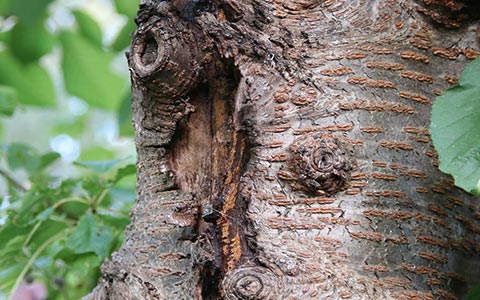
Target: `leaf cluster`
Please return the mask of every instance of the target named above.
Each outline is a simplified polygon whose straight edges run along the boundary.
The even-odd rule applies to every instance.
[[[11,295],[27,276],[43,282],[47,285],[49,292],[49,299],[78,299],[88,293],[94,286],[100,274],[99,268],[105,258],[118,248],[123,240],[123,230],[129,222],[128,214],[133,198],[133,189],[128,188],[128,182],[132,182],[136,170],[134,165],[125,160],[117,160],[97,162],[80,162],[76,163],[81,172],[80,176],[65,179],[57,178],[49,174],[49,167],[59,158],[57,153],[38,154],[35,150],[24,144],[13,144],[3,146],[2,157],[7,163],[9,170],[2,170],[4,176],[13,171],[24,170],[28,176],[28,187],[18,183],[11,185],[10,197],[5,198],[0,213],[4,223],[0,228],[0,242],[3,246],[0,250],[0,296]]]
[[[53,300],[79,299],[93,289],[100,274],[100,265],[123,242],[123,231],[129,220],[128,214],[134,199],[135,168],[130,159],[114,159],[106,161],[77,161],[70,177],[63,177],[53,174],[60,164],[60,155],[54,152],[40,153],[31,145],[22,143],[9,143],[0,146],[0,175],[7,183],[7,195],[0,199],[0,293],[0,299],[10,299],[17,287],[29,279],[45,283],[48,289],[48,299]],[[111,42],[106,41],[102,27],[93,16],[86,11],[76,8],[62,7],[63,11],[73,19],[73,26],[62,26],[57,24],[51,8],[58,4],[53,0],[0,0],[0,116],[8,118],[20,109],[35,107],[57,110],[64,91],[69,95],[82,99],[89,107],[116,113],[121,135],[132,136],[130,103],[131,95],[127,75],[116,72],[112,67],[130,43],[130,34],[136,28],[133,19],[138,8],[138,0],[111,0],[118,14],[124,15],[125,23]],[[79,135],[89,121],[83,116],[67,124],[57,124],[55,133]],[[113,157],[112,151],[98,147],[87,153],[82,153],[82,157]],[[52,57],[60,62],[59,75],[54,75],[47,65],[52,63]]]

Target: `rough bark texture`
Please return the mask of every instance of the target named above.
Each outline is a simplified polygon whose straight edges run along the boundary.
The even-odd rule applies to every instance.
[[[451,178],[438,171],[437,155],[431,143],[428,131],[430,107],[434,97],[454,83],[467,62],[479,55],[478,7],[456,1],[432,0],[242,0],[176,0],[172,1],[146,0],[141,4],[129,59],[132,77],[134,122],[138,155],[138,198],[124,244],[103,267],[103,277],[89,299],[225,299],[229,300],[316,299],[459,299],[480,276],[480,226],[479,201],[454,186]]]

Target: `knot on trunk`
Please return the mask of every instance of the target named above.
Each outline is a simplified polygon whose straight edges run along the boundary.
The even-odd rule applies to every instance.
[[[288,164],[292,170],[295,179],[311,193],[319,195],[331,194],[344,189],[350,179],[350,172],[354,167],[355,163],[346,144],[342,142],[337,138],[324,133],[310,135],[297,139],[289,149],[293,154]]]
[[[153,17],[141,25],[133,35],[131,51],[129,55],[129,64],[132,72],[132,76],[144,83],[147,88],[153,93],[161,97],[178,98],[187,95],[201,80],[203,65],[208,59],[204,51],[206,47],[202,47],[203,40],[202,35],[196,31],[194,27],[187,23],[169,20],[168,15],[162,18]]]
[[[267,300],[282,299],[281,295],[282,283],[281,278],[269,269],[261,266],[244,265],[227,274],[223,282],[223,287],[225,295],[228,300]]]

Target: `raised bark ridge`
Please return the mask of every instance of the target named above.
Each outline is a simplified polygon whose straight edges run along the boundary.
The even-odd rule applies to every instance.
[[[458,299],[479,277],[480,263],[478,201],[455,187],[451,179],[438,171],[436,156],[428,135],[429,112],[433,97],[456,81],[465,63],[478,55],[477,23],[455,18],[454,11],[447,12],[446,19],[434,18],[450,8],[447,1],[328,1],[306,0],[225,1],[150,1],[143,3],[138,18],[139,28],[134,36],[130,59],[132,71],[134,121],[138,150],[138,200],[124,245],[104,268],[104,276],[92,299],[105,299]],[[431,20],[449,27],[459,27],[454,32],[431,24]]]

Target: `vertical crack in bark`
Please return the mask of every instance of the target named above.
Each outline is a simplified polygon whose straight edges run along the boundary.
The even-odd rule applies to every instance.
[[[218,75],[216,83],[210,88],[214,97],[211,116],[212,146],[211,158],[212,164],[211,174],[213,175],[210,193],[211,197],[209,203],[203,206],[204,211],[211,210],[213,217],[203,219],[213,222],[214,230],[208,231],[211,235],[207,237],[218,247],[216,261],[211,267],[210,272],[216,277],[208,278],[203,277],[203,294],[204,300],[221,298],[220,283],[226,272],[236,267],[242,257],[249,255],[248,248],[245,238],[245,214],[248,203],[245,202],[241,195],[241,179],[249,159],[249,146],[246,132],[237,127],[243,121],[237,119],[239,114],[235,111],[239,109],[235,104],[235,99],[240,80],[240,75],[233,62],[229,61],[225,65],[225,74]]]
[[[175,172],[179,189],[183,192],[192,193],[201,209],[197,223],[197,235],[200,243],[205,243],[204,247],[208,257],[201,262],[203,275],[199,286],[203,300],[221,298],[219,288],[221,279],[227,271],[234,269],[243,257],[251,255],[245,237],[245,214],[248,204],[241,194],[241,182],[249,157],[249,144],[246,132],[241,129],[241,117],[235,106],[235,99],[240,79],[239,73],[232,61],[221,62],[219,59],[209,72],[206,82],[188,96],[188,103],[194,107],[194,112],[186,119],[178,123],[176,131],[169,146],[172,168]]]

